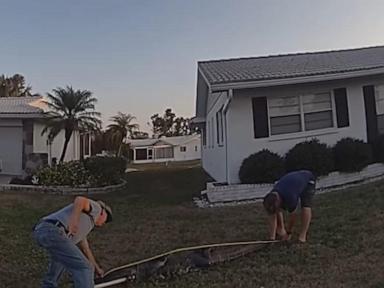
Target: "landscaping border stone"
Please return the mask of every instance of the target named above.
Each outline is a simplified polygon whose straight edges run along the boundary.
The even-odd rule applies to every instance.
[[[258,202],[272,189],[273,184],[240,184],[224,185],[220,183],[211,182],[207,183],[206,190],[201,191],[201,197],[198,199],[194,199],[195,204],[200,207],[228,206]],[[320,177],[317,181],[316,186],[316,193],[324,193],[336,190],[344,189],[350,187],[379,180],[384,179],[384,164],[380,163],[375,163],[366,167],[360,172],[349,173],[333,172],[325,176]]]
[[[46,194],[69,195],[83,195],[104,194],[114,192],[124,187],[128,183],[124,180],[121,181],[123,182],[118,184],[109,186],[99,187],[85,187],[79,188],[64,186],[48,186],[26,185],[2,184],[0,184],[0,192],[20,192],[25,193]]]

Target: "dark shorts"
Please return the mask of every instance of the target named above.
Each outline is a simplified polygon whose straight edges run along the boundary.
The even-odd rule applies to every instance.
[[[315,193],[315,182],[308,184],[305,190],[301,195],[300,198],[301,208],[307,207],[310,208],[312,207],[313,197]]]

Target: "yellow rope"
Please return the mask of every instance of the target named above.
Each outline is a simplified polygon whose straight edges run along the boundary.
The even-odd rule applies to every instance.
[[[254,241],[236,242],[222,243],[214,244],[210,244],[180,248],[175,249],[158,255],[141,260],[124,265],[114,268],[108,271],[104,274],[104,277],[108,275],[113,272],[124,269],[132,267],[146,262],[170,255],[175,253],[188,251],[198,249],[200,249],[218,247],[223,247],[234,246],[247,245],[266,244],[280,242],[280,240],[268,240],[264,241]]]

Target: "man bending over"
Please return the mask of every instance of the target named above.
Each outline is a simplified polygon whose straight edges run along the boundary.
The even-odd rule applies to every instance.
[[[277,235],[281,237],[282,240],[289,240],[296,220],[297,209],[299,201],[301,205],[301,230],[298,239],[301,243],[306,242],[308,229],[311,221],[312,213],[312,201],[315,191],[315,178],[312,172],[305,170],[301,170],[288,173],[280,178],[273,188],[264,198],[263,204],[265,209],[269,215],[268,223],[269,225],[269,236],[271,240],[275,240]],[[287,226],[285,229],[283,213],[282,210],[290,212]]]

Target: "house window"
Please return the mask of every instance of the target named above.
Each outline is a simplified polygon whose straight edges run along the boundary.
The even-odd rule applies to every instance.
[[[174,156],[173,147],[163,147],[161,148],[156,148],[154,152],[155,152],[155,159],[159,159],[174,158]]]
[[[218,145],[222,145],[223,143],[223,114],[222,107],[216,114],[216,140]]]
[[[210,135],[211,131],[210,133],[211,128],[210,121],[207,122],[206,138],[206,142],[208,146],[209,149],[211,145],[210,144],[210,137],[211,133]]]
[[[333,127],[333,123],[332,104],[331,93],[327,92],[323,93],[285,97],[274,97],[268,98],[268,110],[270,125],[270,134],[273,135],[293,133]]]
[[[275,97],[268,99],[268,110],[270,119],[271,135],[300,132],[302,130],[301,126],[300,105],[300,100],[299,96],[295,96],[291,97]]]
[[[147,160],[147,148],[140,148],[135,150],[136,152],[136,160]]]
[[[332,106],[331,93],[320,93],[318,94],[306,95],[302,96],[303,107],[304,117],[304,125],[306,131],[311,130],[322,129],[326,128],[333,127]]]
[[[84,156],[90,156],[90,144],[89,146],[90,138],[90,134],[88,133],[86,133],[84,139],[85,143],[84,141]]]
[[[205,148],[207,141],[206,137],[207,137],[206,129],[205,127],[201,130],[202,144]]]
[[[376,107],[377,123],[378,133],[380,134],[384,134],[384,85],[380,85],[382,86],[377,86],[375,90],[375,99]]]
[[[214,148],[214,119],[212,116],[211,123],[211,138],[210,136],[211,142],[211,148]]]
[[[198,150],[198,146],[195,146],[194,148],[196,153]]]
[[[153,157],[153,149],[148,149],[148,159],[152,159]]]
[[[180,152],[186,152],[186,146],[181,146],[180,148]]]

